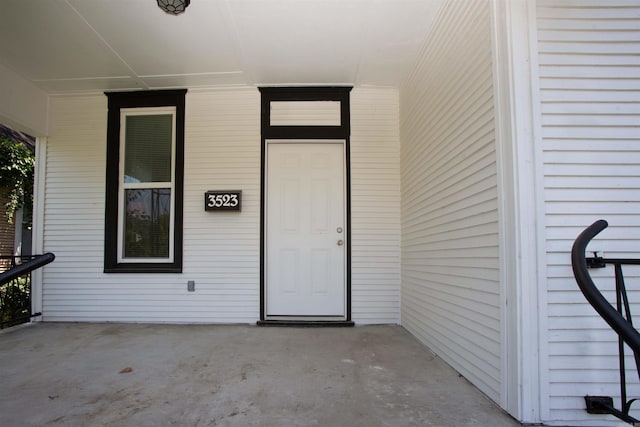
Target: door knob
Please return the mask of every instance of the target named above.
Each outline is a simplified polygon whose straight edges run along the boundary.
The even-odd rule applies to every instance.
[[[338,246],[342,246],[344,243],[344,241],[342,240],[338,240],[337,243]]]

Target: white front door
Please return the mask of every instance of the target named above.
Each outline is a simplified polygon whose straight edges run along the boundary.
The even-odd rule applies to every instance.
[[[345,261],[346,257],[345,202],[345,141],[267,141],[266,208],[266,316],[271,317],[321,317],[344,318],[346,311]]]

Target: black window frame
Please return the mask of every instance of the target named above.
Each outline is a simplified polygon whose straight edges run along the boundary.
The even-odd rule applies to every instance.
[[[181,273],[183,261],[183,219],[184,185],[184,137],[186,88],[177,90],[140,91],[126,92],[104,92],[108,100],[105,209],[104,273]],[[118,262],[118,216],[121,208],[118,201],[119,197],[120,145],[121,110],[133,108],[152,108],[155,107],[174,107],[176,123],[175,134],[175,142],[174,211],[173,262]]]

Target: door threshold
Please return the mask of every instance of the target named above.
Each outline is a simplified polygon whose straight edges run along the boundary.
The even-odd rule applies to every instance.
[[[337,320],[339,321],[321,320],[260,320],[256,322],[257,326],[282,327],[352,327],[356,324],[352,321]]]

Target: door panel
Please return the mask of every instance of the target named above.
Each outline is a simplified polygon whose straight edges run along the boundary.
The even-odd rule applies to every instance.
[[[266,316],[331,316],[341,317],[345,315],[345,234],[344,142],[288,142],[280,141],[267,143],[266,206]]]

